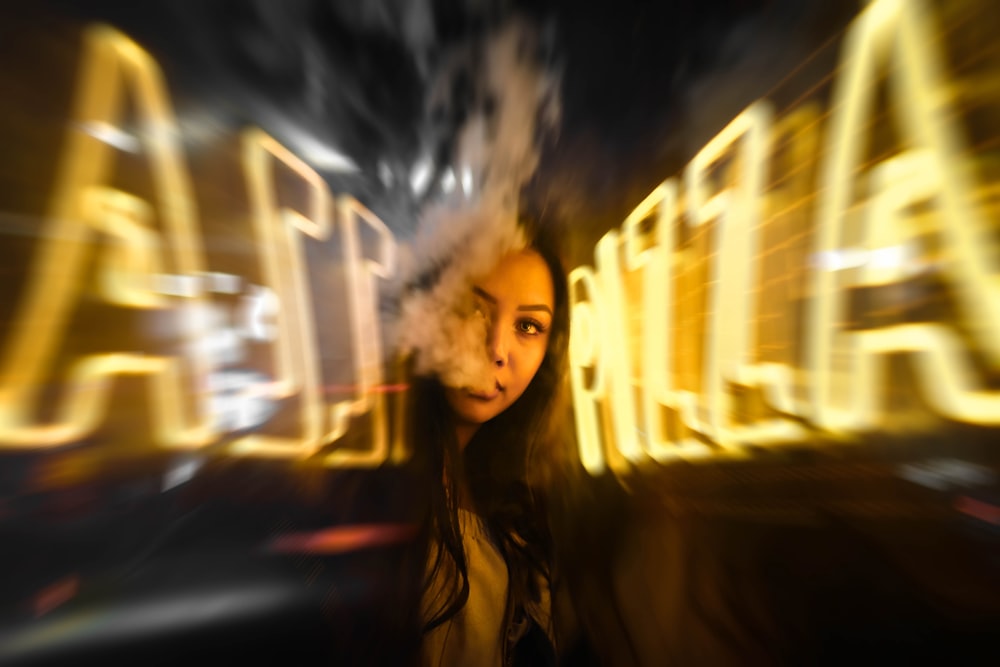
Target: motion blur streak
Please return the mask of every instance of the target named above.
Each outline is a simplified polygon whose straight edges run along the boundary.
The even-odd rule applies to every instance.
[[[418,526],[407,524],[392,524],[390,525],[363,525],[336,527],[313,532],[288,534],[275,539],[268,546],[269,551],[285,553],[299,553],[332,555],[372,547],[399,543],[409,540],[416,534]]]
[[[79,589],[80,580],[78,575],[71,575],[52,584],[44,589],[35,597],[34,604],[35,615],[39,617],[49,613],[75,596]]]
[[[955,507],[958,511],[988,523],[995,525],[1000,526],[1000,507],[983,501],[974,499],[968,496],[961,496],[955,502]]]
[[[241,590],[206,590],[174,596],[162,595],[153,600],[138,601],[76,610],[64,614],[54,614],[25,629],[14,628],[10,633],[0,634],[0,660],[15,660],[40,650],[50,643],[60,645],[66,650],[117,643],[122,644],[162,634],[191,631],[217,623],[267,615],[287,604],[296,591],[273,584],[255,584],[247,582]]]

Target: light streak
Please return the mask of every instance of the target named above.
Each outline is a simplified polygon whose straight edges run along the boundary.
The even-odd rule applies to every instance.
[[[759,231],[761,226],[764,185],[768,170],[772,113],[768,104],[759,101],[752,104],[701,150],[685,170],[689,222],[696,226],[715,220],[715,258],[709,283],[712,287],[708,307],[711,319],[708,323],[703,382],[707,384],[706,399],[708,419],[699,430],[725,449],[730,456],[743,456],[742,445],[751,442],[775,442],[800,439],[805,435],[797,425],[785,419],[772,419],[741,428],[729,423],[731,407],[725,385],[726,381],[750,388],[762,387],[774,406],[785,413],[795,411],[790,369],[782,364],[755,364],[752,358],[757,343],[752,288],[758,284]],[[730,147],[740,144],[736,158],[738,184],[710,196],[705,186],[710,166],[728,154]]]
[[[697,426],[698,419],[693,408],[694,395],[674,387],[672,365],[674,345],[674,316],[673,280],[675,265],[679,260],[675,255],[676,246],[673,229],[678,213],[678,184],[672,178],[657,188],[631,212],[623,225],[625,263],[629,271],[643,271],[642,299],[643,323],[641,376],[640,381],[644,432],[643,445],[646,452],[652,459],[662,463],[678,458],[695,459],[709,455],[710,451],[705,444],[688,435],[685,424]],[[654,232],[655,241],[649,249],[640,250],[640,223],[654,211],[657,212]],[[681,419],[675,419],[677,431],[685,435],[671,439],[667,433],[662,413],[662,407],[672,408]]]
[[[625,325],[627,316],[624,306],[624,290],[618,257],[619,253],[618,233],[612,229],[600,240],[595,251],[596,261],[596,275],[601,284],[601,292],[604,298],[604,309],[597,323],[601,327],[602,353],[606,358],[607,382],[610,409],[614,417],[611,427],[617,449],[628,461],[634,463],[640,460],[642,452],[637,433],[636,415],[631,377],[632,368]]]
[[[972,498],[964,494],[955,500],[954,506],[957,511],[980,520],[981,521],[995,525],[1000,526],[1000,508],[996,505]]]
[[[411,171],[410,178],[410,184],[413,194],[420,195],[424,193],[430,181],[433,166],[429,157],[423,156],[416,162]]]
[[[141,142],[133,135],[109,124],[105,122],[95,121],[82,123],[80,129],[94,137],[114,147],[119,150],[132,153],[139,153],[141,149]]]
[[[395,239],[384,223],[352,197],[341,197],[334,211],[333,200],[323,179],[293,154],[259,130],[249,130],[244,137],[244,157],[254,209],[254,225],[263,258],[267,286],[283,305],[275,339],[277,363],[276,374],[278,388],[275,399],[298,395],[303,433],[296,437],[252,433],[236,440],[229,449],[232,454],[304,458],[345,437],[352,418],[371,412],[373,438],[370,450],[339,448],[324,456],[324,462],[330,467],[378,466],[391,456],[405,456],[398,429],[390,447],[386,398],[377,388],[382,385],[382,353],[375,278],[389,278],[395,270]],[[311,291],[307,281],[299,231],[320,242],[330,236],[332,213],[336,212],[342,243],[354,367],[358,388],[354,399],[327,405],[322,400]],[[273,187],[272,158],[289,168],[310,186],[310,218],[286,208],[279,209]],[[363,260],[358,225],[360,220],[379,237],[377,260]]]
[[[33,599],[34,614],[36,618],[46,615],[75,597],[79,591],[80,585],[79,575],[71,574],[49,585],[35,595]]]
[[[392,234],[381,220],[354,198],[344,196],[339,201],[340,222],[343,235],[343,259],[347,274],[353,358],[358,389],[354,402],[336,404],[331,414],[336,426],[338,436],[347,429],[346,415],[351,414],[358,415],[368,411],[372,412],[373,440],[372,448],[368,453],[338,449],[326,456],[325,461],[329,466],[376,466],[387,460],[392,452],[398,457],[405,456],[399,428],[394,431],[396,435],[390,452],[387,406],[385,393],[378,390],[383,381],[382,362],[383,356],[378,322],[376,277],[387,278],[394,274],[396,262],[396,245]],[[378,237],[378,260],[362,259],[360,236],[358,225],[359,220],[365,223]]]
[[[570,375],[580,459],[584,467],[593,474],[598,474],[605,469],[605,457],[602,451],[602,439],[598,418],[598,410],[605,393],[605,364],[600,351],[604,349],[605,344],[600,326],[596,319],[598,313],[604,313],[602,294],[593,270],[583,265],[571,271],[568,277],[571,300],[571,329],[569,345]],[[585,287],[587,300],[575,299],[577,283]],[[592,376],[588,386],[586,368],[592,368]]]
[[[197,459],[188,459],[176,463],[165,473],[161,487],[161,492],[166,492],[183,484],[194,478],[198,471],[202,467],[203,462]]]
[[[254,127],[243,134],[243,159],[251,200],[253,230],[261,257],[265,288],[273,291],[281,305],[281,313],[273,343],[275,362],[272,401],[293,397],[298,399],[301,432],[295,436],[252,433],[237,439],[230,447],[232,453],[287,457],[306,457],[314,453],[324,441],[324,413],[321,395],[311,293],[305,273],[301,233],[319,241],[328,238],[331,226],[331,197],[325,182],[313,169],[264,132]],[[309,187],[308,218],[297,211],[279,205],[274,179],[275,162],[291,170]]]
[[[408,524],[362,524],[356,525],[338,526],[311,532],[286,534],[272,540],[267,547],[269,551],[283,553],[336,554],[408,541],[416,535],[418,526]]]

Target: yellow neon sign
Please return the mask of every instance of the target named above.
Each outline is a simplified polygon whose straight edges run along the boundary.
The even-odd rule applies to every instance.
[[[859,167],[866,137],[857,131],[863,119],[874,110],[872,79],[879,61],[891,58],[891,90],[895,95],[899,127],[911,144],[925,151],[924,165],[933,175],[933,183],[919,183],[915,177],[891,186],[905,196],[931,198],[942,223],[938,229],[950,255],[944,269],[954,282],[959,303],[973,327],[977,342],[994,365],[1000,363],[1000,275],[992,274],[978,239],[987,231],[986,222],[974,203],[974,189],[961,158],[965,150],[948,108],[946,80],[940,70],[941,59],[929,27],[930,19],[923,2],[877,1],[864,11],[846,37],[845,74],[840,78],[834,95],[835,114],[832,119],[826,161],[822,164],[816,255],[836,249],[841,241],[842,225],[852,201],[853,173]],[[845,407],[864,391],[860,374],[847,382],[837,383],[830,365],[839,344],[848,346],[850,355],[861,354],[860,343],[844,342],[835,325],[845,306],[833,273],[820,271],[814,274],[814,298],[810,315],[809,368],[814,375],[811,385],[811,413],[817,424],[832,430],[857,428],[865,423],[858,416],[859,410]],[[910,349],[915,341],[907,329],[883,332],[882,349],[889,351],[897,340],[901,350]],[[882,223],[869,220],[869,226]]]
[[[11,337],[0,353],[0,447],[37,448],[71,444],[95,432],[108,419],[114,378],[125,375],[147,376],[155,443],[166,448],[201,448],[223,436],[212,410],[211,377],[218,364],[202,341],[213,333],[205,316],[208,290],[234,293],[221,274],[208,273],[197,214],[169,97],[156,62],[130,39],[103,25],[86,31],[80,78],[62,161],[38,250]],[[259,431],[236,438],[226,450],[235,454],[304,459],[343,437],[352,417],[371,414],[373,438],[370,449],[332,452],[322,460],[330,466],[372,466],[403,453],[397,440],[391,448],[381,365],[382,358],[375,279],[389,277],[395,269],[395,240],[385,224],[352,198],[333,199],[324,180],[304,162],[262,131],[250,128],[242,137],[242,164],[247,180],[251,224],[264,285],[255,287],[263,297],[243,305],[253,338],[270,341],[274,380],[260,389],[270,401],[287,400],[296,406],[296,434]],[[58,381],[65,389],[51,421],[37,419],[41,387],[54,379],[55,362],[65,346],[73,311],[83,297],[83,282],[99,236],[106,241],[96,258],[98,295],[108,304],[138,310],[168,310],[196,325],[183,327],[182,353],[156,355],[122,351],[80,355]],[[314,311],[303,242],[328,240],[336,229],[341,233],[356,384],[355,398],[330,405],[324,401]],[[110,185],[114,156],[121,149],[146,155],[156,195],[152,203]],[[274,177],[279,169],[293,176],[309,192],[302,212],[280,200]],[[379,236],[376,260],[362,258],[358,222]],[[128,93],[141,128],[137,139],[124,130],[124,96]],[[267,314],[275,321],[271,328],[262,321]]]
[[[396,428],[391,453],[387,426],[388,416],[385,394],[377,389],[383,383],[382,350],[380,337],[372,334],[379,330],[376,277],[387,278],[395,272],[396,248],[392,234],[381,220],[354,198],[345,196],[339,201],[341,223],[344,235],[343,257],[348,283],[348,298],[351,315],[351,334],[355,375],[358,380],[354,401],[335,406],[334,416],[341,434],[347,428],[346,414],[358,415],[371,411],[373,418],[373,446],[370,452],[356,452],[339,449],[325,456],[326,463],[332,466],[355,465],[376,465],[393,455],[396,460],[404,456],[400,430]],[[361,260],[359,219],[372,229],[378,237],[378,260]]]
[[[894,285],[906,277],[898,261],[870,261],[849,272],[816,266],[797,287],[804,291],[804,336],[794,335],[787,314],[775,326],[789,340],[803,340],[803,356],[764,354],[763,303],[777,292],[764,284],[765,226],[816,194],[811,257],[835,256],[853,242],[869,257],[888,257],[927,232],[941,240],[942,274],[952,287],[972,341],[992,367],[1000,366],[1000,278],[980,240],[991,232],[952,112],[931,15],[922,1],[876,0],[866,7],[848,31],[826,126],[812,104],[777,119],[764,99],[751,105],[691,159],[680,180],[667,179],[596,245],[594,267],[580,266],[570,273],[572,304],[571,375],[581,459],[588,470],[622,471],[645,462],[746,456],[747,445],[771,446],[808,440],[807,424],[849,442],[858,433],[879,428],[885,417],[882,392],[888,355],[903,354],[912,362],[921,395],[936,413],[953,420],[993,426],[1000,422],[1000,393],[986,388],[958,330],[944,322],[906,322],[853,332],[845,327],[849,289]],[[72,313],[83,297],[81,283],[89,262],[97,266],[96,291],[108,303],[135,311],[199,309],[207,300],[207,262],[190,182],[168,93],[155,61],[121,33],[101,26],[86,33],[79,87],[41,243],[10,335],[0,352],[0,447],[41,448],[73,444],[98,429],[108,416],[115,379],[127,375],[146,377],[155,441],[167,448],[201,448],[222,436],[204,386],[216,363],[197,341],[207,332],[188,329],[184,355],[117,351],[81,355],[69,363],[51,420],[39,418],[42,386],[52,381],[58,357],[65,351]],[[322,454],[326,466],[376,465],[403,452],[391,431],[382,374],[376,281],[395,271],[395,239],[380,220],[351,197],[334,198],[315,170],[258,129],[242,136],[242,158],[264,288],[277,299],[270,349],[275,381],[267,386],[268,398],[289,401],[296,413],[294,434],[261,431],[235,439],[227,450],[234,454],[303,459],[344,438],[352,418],[367,414],[372,419],[372,448]],[[316,324],[304,244],[329,240],[339,233],[355,385],[351,398],[330,404],[323,398]],[[876,114],[874,87],[886,77],[901,145],[899,153],[868,165],[868,121]],[[111,185],[115,150],[142,150],[155,189],[149,201]],[[704,334],[696,342],[691,332],[693,301],[683,287],[705,273]],[[282,200],[275,177],[290,174],[308,193],[304,207]],[[768,409],[748,419],[739,416],[742,395],[762,395]],[[136,140],[123,129],[126,95],[143,127]],[[156,286],[167,275],[185,280],[186,289],[169,293]],[[376,236],[376,258],[362,257],[362,232]],[[707,246],[706,258],[699,258],[685,237],[696,237]],[[818,174],[800,167],[820,153]]]
[[[821,152],[818,110],[809,104],[775,121],[767,101],[757,100],[705,146],[685,168],[683,192],[675,179],[667,180],[636,207],[618,230],[611,230],[595,247],[595,268],[580,266],[571,273],[572,303],[571,377],[583,466],[594,473],[628,463],[746,456],[747,445],[766,446],[809,441],[806,424],[849,442],[859,432],[879,428],[884,414],[880,395],[887,355],[907,352],[917,372],[921,394],[938,414],[951,419],[986,425],[1000,425],[1000,392],[986,390],[957,331],[943,323],[901,323],[863,331],[846,331],[846,289],[894,284],[905,279],[905,250],[921,232],[942,238],[945,276],[954,288],[965,320],[973,324],[973,339],[993,367],[1000,366],[1000,279],[979,240],[988,235],[988,221],[974,199],[975,185],[964,162],[965,150],[948,104],[947,89],[928,11],[923,2],[877,0],[864,9],[847,33]],[[817,192],[812,253],[814,263],[860,241],[866,262],[852,273],[815,265],[805,286],[805,337],[805,352],[801,365],[789,356],[766,358],[759,339],[762,300],[776,291],[763,286],[761,233],[767,222],[783,216]],[[862,162],[869,140],[865,122],[874,114],[874,89],[884,71],[892,96],[903,150],[873,166]],[[692,322],[690,301],[678,300],[683,276],[705,274],[705,312],[696,387],[679,371],[679,336],[691,337],[682,327]],[[768,408],[749,421],[737,418],[737,402],[757,393]],[[703,262],[678,243],[685,224],[689,235],[708,243]],[[640,311],[639,345],[626,345],[626,313]],[[818,151],[823,156],[814,184],[805,166]],[[932,215],[913,212],[931,206]],[[794,289],[779,292],[789,299]]]
[[[338,449],[323,458],[330,466],[378,466],[390,456],[385,395],[377,390],[383,379],[375,277],[390,278],[395,268],[395,241],[389,229],[371,212],[351,197],[342,197],[336,208],[343,249],[342,260],[345,269],[354,365],[357,387],[354,400],[325,406],[320,391],[319,365],[311,291],[307,282],[300,232],[322,242],[331,234],[332,200],[325,182],[313,169],[260,130],[249,130],[244,136],[244,160],[253,202],[257,247],[262,249],[267,286],[292,308],[280,320],[276,341],[277,375],[273,398],[300,395],[302,432],[298,437],[272,436],[257,433],[238,438],[229,451],[281,457],[305,457],[345,436],[351,416],[373,413],[373,448],[366,452]],[[277,205],[273,184],[273,160],[280,162],[308,184],[311,195],[310,217]],[[378,261],[361,261],[358,219],[375,231],[380,241]]]
[[[579,453],[584,466],[589,470],[596,472],[604,470],[605,456],[603,452],[598,410],[605,393],[604,364],[596,361],[605,344],[595,314],[603,311],[603,299],[593,271],[588,267],[577,267],[568,276],[571,295],[578,286],[586,286],[588,300],[577,299],[573,301],[571,308],[572,332],[569,347],[570,381],[574,398],[576,429],[579,441]],[[585,372],[587,368],[594,368],[589,383]]]
[[[206,445],[214,436],[207,413],[185,408],[182,397],[192,390],[180,380],[186,369],[198,376],[208,363],[196,354],[182,360],[136,354],[100,354],[81,357],[69,371],[69,382],[52,423],[37,423],[35,416],[39,390],[66,335],[70,311],[81,297],[81,281],[95,231],[103,231],[115,237],[119,248],[102,258],[104,295],[121,305],[142,308],[158,305],[160,300],[149,291],[162,249],[156,234],[147,226],[149,205],[137,198],[106,187],[111,161],[111,148],[97,138],[78,129],[70,132],[47,217],[46,239],[28,279],[27,294],[15,316],[13,335],[3,352],[0,370],[0,442],[12,447],[53,447],[76,441],[90,432],[101,418],[113,376],[123,373],[149,375],[153,393],[162,399],[156,431],[158,439],[170,446],[184,447]],[[130,92],[144,131],[142,135],[157,196],[156,209],[170,237],[171,260],[177,272],[193,276],[202,273],[201,250],[189,184],[177,140],[176,125],[158,68],[153,60],[131,40],[108,28],[98,27],[86,32],[80,87],[70,116],[78,127],[91,122],[115,127],[121,117],[125,91]],[[202,297],[196,292],[189,298],[195,302]]]

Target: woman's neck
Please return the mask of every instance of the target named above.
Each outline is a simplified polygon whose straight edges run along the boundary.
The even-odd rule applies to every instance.
[[[456,433],[457,437],[458,451],[462,452],[470,441],[477,431],[480,425],[473,423],[458,423],[456,426]]]

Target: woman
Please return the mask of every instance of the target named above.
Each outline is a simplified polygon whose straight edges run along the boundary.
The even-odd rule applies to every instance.
[[[566,449],[556,435],[568,422],[563,400],[569,316],[565,275],[555,254],[538,236],[524,247],[504,254],[492,270],[467,285],[477,315],[486,327],[485,353],[493,373],[486,383],[476,386],[448,386],[435,374],[419,378],[412,385],[408,435],[429,503],[424,532],[428,566],[421,611],[424,631],[422,649],[424,665],[479,665],[552,664],[556,661],[554,624],[549,592],[552,584],[552,556],[543,503],[537,492],[537,477],[546,467],[544,463]]]

